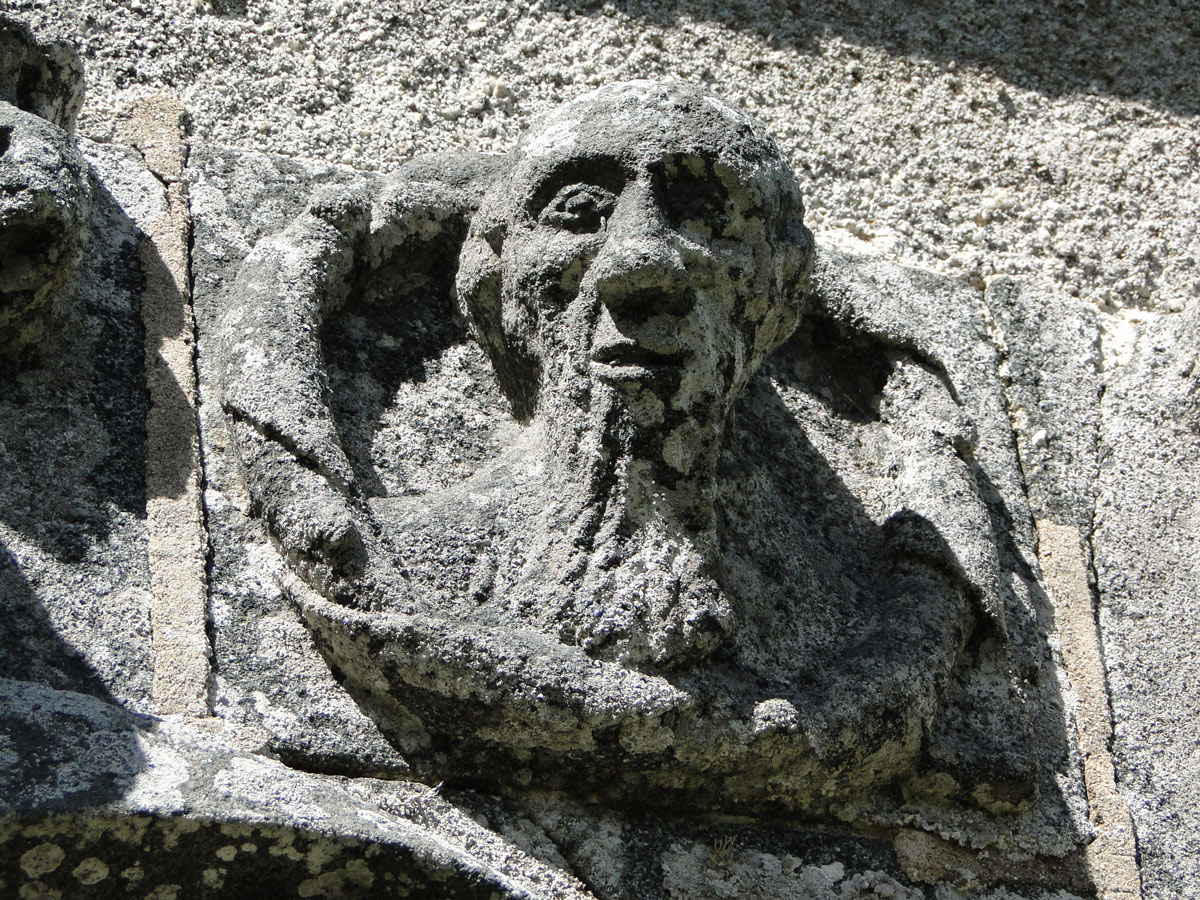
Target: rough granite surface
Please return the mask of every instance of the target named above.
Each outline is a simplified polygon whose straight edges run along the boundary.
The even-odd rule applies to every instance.
[[[1200,656],[1197,348],[1200,344],[1200,19],[1188,2],[931,3],[591,0],[442,4],[340,0],[9,0],[0,19],[0,733],[0,894],[37,897],[345,896],[681,898],[978,898],[982,900],[1175,900],[1200,893]],[[971,632],[934,713],[922,707],[921,776],[894,796],[817,802],[815,782],[772,783],[770,816],[756,808],[763,758],[733,756],[712,815],[694,815],[701,767],[664,768],[651,779],[610,763],[678,741],[680,679],[659,636],[641,640],[627,618],[557,632],[563,645],[446,620],[431,631],[403,610],[347,605],[336,578],[359,547],[325,506],[285,522],[262,503],[220,385],[222,317],[244,259],[312,210],[341,227],[365,209],[387,224],[405,202],[422,209],[416,236],[454,237],[414,269],[375,257],[364,271],[424,302],[376,315],[385,295],[365,281],[321,341],[340,460],[321,457],[285,428],[258,449],[316,462],[297,484],[360,483],[376,522],[429,525],[406,548],[426,555],[417,579],[454,589],[478,559],[452,491],[506,451],[534,449],[516,393],[453,309],[453,263],[484,183],[538,116],[605,83],[643,77],[696,84],[767,125],[795,174],[818,251],[808,312],[794,336],[750,380],[740,422],[803,420],[807,458],[835,461],[806,491],[831,493],[830,514],[804,526],[831,539],[886,519],[886,503],[839,523],[848,497],[871,497],[872,467],[889,458],[925,498],[895,530],[912,559],[956,557],[975,611],[956,606],[929,632],[956,635],[954,622],[1002,622],[997,633]],[[212,645],[209,718],[162,717],[155,705],[155,602],[147,508],[150,405],[142,296],[165,268],[154,229],[173,203],[190,241],[184,315],[194,311],[206,538],[207,631],[189,639]],[[1104,830],[1075,740],[1077,694],[1109,693],[1113,771],[1136,828],[1135,879],[1100,883],[1087,843]],[[1036,520],[1078,531],[1085,547],[1077,579],[1094,591],[1106,683],[1082,684],[1064,667],[1053,600],[1042,589]],[[631,664],[601,700],[637,696],[648,718],[596,753],[598,728],[513,705],[514,689],[542,691],[575,640],[599,667]],[[501,714],[488,751],[446,752],[420,723],[442,721],[459,697],[489,697]],[[164,98],[183,115],[187,145],[163,147],[130,136],[130,108]],[[772,699],[735,727],[727,748],[766,746],[805,718]],[[542,489],[518,463],[469,483],[481,530],[515,476]],[[682,660],[728,627],[718,598]],[[838,709],[863,709],[880,686],[868,679],[838,695]],[[734,499],[757,496],[769,467],[746,468]],[[888,357],[891,404],[876,421],[880,353]],[[547,632],[554,610],[529,604],[522,620]],[[926,466],[940,440],[958,454],[942,470]],[[711,730],[698,730],[696,760],[709,764]],[[488,682],[487,664],[533,659]],[[425,349],[413,355],[395,336],[417,332]],[[480,598],[502,581],[465,579]],[[945,474],[969,460],[971,486]],[[757,446],[781,460],[798,445]],[[189,412],[183,386],[166,401]],[[477,250],[501,232],[477,228]],[[398,685],[415,710],[391,705]]]
[[[1196,306],[1181,315],[1148,328],[1138,342],[1133,360],[1110,379],[1103,401],[1102,447],[1094,541],[1100,610],[1114,722],[1114,763],[1137,828],[1146,896],[1184,898],[1192,894],[1200,874],[1200,839],[1194,826],[1200,802],[1200,695],[1197,691],[1200,621],[1195,607],[1200,584],[1197,541],[1200,536],[1200,432],[1197,411],[1197,355],[1200,345]]]
[[[386,747],[376,733],[369,744],[361,739],[373,726],[356,709],[341,687],[322,673],[323,663],[277,584],[288,585],[290,563],[280,560],[255,514],[277,498],[268,493],[257,507],[252,494],[275,490],[276,481],[250,482],[250,496],[241,493],[240,471],[231,454],[230,424],[269,422],[270,428],[255,424],[256,430],[282,446],[269,459],[295,473],[289,492],[309,476],[287,459],[318,459],[317,472],[333,472],[339,464],[333,454],[344,449],[351,454],[340,466],[377,498],[372,508],[393,496],[419,503],[464,479],[511,441],[514,425],[502,425],[510,408],[498,391],[478,348],[464,343],[465,333],[444,301],[418,295],[402,299],[402,318],[390,319],[352,289],[347,308],[326,321],[326,352],[334,362],[328,373],[334,405],[325,410],[312,404],[322,393],[295,392],[290,383],[278,382],[273,366],[254,372],[244,368],[261,357],[252,352],[236,365],[238,376],[224,388],[224,402],[237,413],[231,421],[217,416],[217,362],[206,356],[210,345],[218,355],[229,352],[208,338],[217,327],[221,305],[229,303],[236,340],[269,340],[283,360],[296,360],[303,345],[305,329],[292,326],[286,306],[273,313],[276,286],[303,305],[312,279],[322,277],[317,269],[293,268],[285,278],[273,267],[307,246],[294,235],[312,234],[314,214],[329,222],[354,222],[360,219],[341,218],[345,197],[378,196],[378,212],[369,218],[371,231],[363,244],[351,237],[346,247],[360,247],[363,261],[345,277],[354,285],[375,285],[380,292],[389,284],[406,285],[403,273],[422,257],[420,253],[382,262],[369,241],[398,241],[387,229],[408,228],[402,216],[390,225],[383,216],[418,210],[416,222],[425,221],[421,206],[405,205],[404,197],[422,197],[431,177],[473,171],[467,160],[415,163],[410,180],[387,186],[377,178],[363,177],[347,182],[347,173],[332,168],[198,144],[193,150],[189,179],[196,225],[193,265],[201,354],[203,413],[208,440],[210,526],[218,575],[213,588],[214,629],[217,654],[217,709],[224,715],[261,734],[264,744],[301,767],[360,773],[369,772],[383,760],[372,747]],[[1039,749],[1037,766],[1046,779],[1039,786],[1047,802],[1034,817],[1024,819],[1023,836],[1011,841],[1011,824],[986,826],[969,814],[926,818],[928,828],[986,845],[998,841],[1020,852],[1069,853],[1072,842],[1086,838],[1090,828],[1080,818],[1083,800],[1078,786],[1061,793],[1076,776],[1064,728],[1071,727],[1060,696],[1061,678],[1046,642],[1044,600],[1034,584],[1015,573],[1029,570],[1033,544],[1032,520],[1025,502],[1002,386],[997,375],[998,356],[987,340],[986,324],[969,288],[932,275],[907,272],[894,266],[827,254],[818,267],[811,319],[769,371],[776,387],[756,386],[748,403],[760,403],[775,390],[792,390],[796,401],[811,392],[810,408],[813,412],[827,404],[848,422],[840,427],[829,417],[827,436],[811,430],[812,439],[822,441],[819,452],[836,454],[840,434],[853,426],[871,430],[874,382],[859,384],[858,366],[878,366],[871,359],[895,352],[898,371],[904,371],[903,352],[886,349],[903,346],[945,372],[972,422],[969,440],[990,515],[1007,536],[1000,553],[1005,586],[995,585],[984,599],[1007,624],[1013,662],[1000,664],[1019,666],[1032,721],[1021,722],[1025,712],[1008,721],[994,705],[990,713],[1009,723],[996,730],[994,718],[986,733],[1002,741],[1033,727],[1031,738]],[[404,673],[406,664],[423,666],[422,684],[432,685],[426,705],[442,690],[438,666],[464,682],[447,696],[472,700],[473,665],[498,666],[501,673],[518,664],[514,655],[522,645],[498,643],[486,659],[474,650],[476,662],[455,670],[463,639],[435,618],[421,619],[423,607],[414,607],[409,619],[394,616],[386,607],[365,616],[356,609],[363,600],[339,608],[312,597],[301,584],[286,589],[298,603],[326,656],[354,697],[382,727],[389,741],[414,760],[429,781],[453,775],[452,781],[515,788],[531,804],[529,788],[575,790],[592,783],[600,769],[589,772],[565,766],[566,760],[550,758],[528,770],[506,774],[513,761],[504,755],[457,756],[446,770],[446,757],[428,756],[429,735],[423,730],[456,715],[455,705],[429,719],[400,719],[384,697],[372,695],[371,683],[378,683],[382,673]],[[530,743],[528,713],[513,707],[510,721],[489,726],[496,742],[516,740],[539,754],[563,739],[551,705],[541,712],[544,735]],[[998,744],[979,744],[984,733],[964,724],[960,733],[951,728],[940,736],[942,751],[963,760],[983,759],[975,754],[1004,755]],[[966,567],[983,564],[972,529],[944,517],[936,519]],[[657,690],[653,678],[619,687],[617,681],[601,689],[604,703],[624,703],[622,690],[637,690],[629,696],[648,710]],[[948,716],[969,719],[977,699],[969,693],[982,688],[993,705],[1005,691],[998,683],[985,688],[986,677],[954,702],[963,704]],[[563,653],[548,646],[534,652],[543,655],[544,677],[528,666],[524,678],[561,677],[553,667],[572,664]],[[685,767],[669,779],[666,767],[658,778],[655,792],[676,791],[687,804],[689,777]],[[657,738],[652,731],[624,733],[620,741],[631,750],[662,739],[662,730]],[[408,557],[410,580],[451,577],[435,569],[425,570],[419,556]],[[305,180],[320,187],[311,212],[304,213],[303,197],[294,187]],[[619,769],[604,777],[610,785],[593,795],[601,798],[636,773]],[[280,639],[266,629],[285,628],[293,644],[287,655],[269,649]],[[299,216],[281,236],[258,242],[258,249],[250,256],[254,240],[277,230],[292,216]],[[916,395],[889,401],[901,409],[916,402],[914,409],[934,401]],[[240,311],[256,308],[261,291],[266,329]],[[506,687],[488,684],[493,703],[506,710]],[[328,589],[330,582],[302,564],[298,572]],[[900,421],[921,421],[911,410],[886,414]],[[316,534],[320,531],[278,532],[281,547],[288,548],[291,534]],[[912,500],[929,515],[940,516],[935,502]],[[879,871],[896,868],[886,853],[874,859]],[[664,805],[671,794],[655,801],[647,794],[632,805]],[[588,856],[571,859],[576,871],[591,871]],[[781,703],[777,714],[763,705],[755,715],[787,715],[788,703]],[[754,429],[752,406],[746,407],[743,429]],[[739,780],[726,777],[727,791],[737,797]],[[307,546],[297,543],[298,561],[309,559]],[[630,882],[611,876],[618,890],[630,890]],[[490,721],[491,711],[479,708],[476,721]],[[338,741],[338,731],[360,735],[352,741]],[[380,641],[395,645],[381,655],[374,649]],[[530,640],[506,629],[509,642]],[[915,813],[910,811],[889,819],[895,825]],[[330,272],[345,271],[335,254]],[[422,341],[431,341],[437,357],[422,349]],[[429,236],[416,227],[414,240],[429,241]],[[980,648],[979,666],[982,662],[995,648]],[[839,337],[839,322],[856,338]],[[754,778],[744,774],[746,790],[753,791]],[[910,450],[918,460],[925,451],[914,444]],[[920,541],[920,529],[901,539]],[[318,373],[296,375],[298,385]],[[391,763],[395,773],[404,771],[398,758]],[[635,847],[622,851],[633,856],[646,852]],[[942,396],[934,385],[924,387],[934,397]],[[591,760],[586,743],[574,745]],[[988,578],[985,569],[972,569],[976,577]],[[780,797],[792,790],[779,781]],[[680,731],[681,746],[686,746],[687,728]],[[864,677],[873,677],[871,666],[864,663]],[[419,665],[408,648],[416,643]],[[252,455],[246,465],[265,465]],[[410,690],[400,681],[389,690]],[[302,419],[293,418],[295,409],[306,410]],[[393,541],[406,538],[401,531],[392,533]],[[841,812],[852,820],[863,812]],[[472,640],[482,642],[486,635],[481,630]],[[437,287],[436,283],[416,281],[415,285]],[[764,645],[759,652],[769,655],[773,648]],[[475,425],[464,431],[464,417]],[[426,528],[417,517],[412,528]],[[831,505],[835,518],[843,508]],[[596,765],[611,765],[598,756]],[[968,770],[977,763],[959,762]],[[442,230],[429,231],[437,240]],[[851,467],[848,456],[839,463]],[[483,481],[477,490],[490,490]],[[854,478],[852,467],[842,470]],[[661,702],[673,703],[668,693]]]
[[[96,196],[91,208],[87,255],[59,297],[61,313],[52,323],[53,332],[39,350],[44,359],[72,361],[67,365],[42,365],[5,377],[0,404],[0,565],[3,646],[0,675],[29,678],[59,688],[96,694],[147,712],[154,664],[150,646],[149,575],[146,561],[143,362],[138,218],[148,219],[164,201],[162,187],[132,150],[81,141]]]

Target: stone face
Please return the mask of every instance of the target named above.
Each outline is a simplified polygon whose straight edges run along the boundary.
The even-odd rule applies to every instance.
[[[1025,845],[1056,857],[1069,854],[1089,832],[1044,636],[1033,532],[994,354],[967,288],[828,256],[810,283],[813,250],[793,176],[758,125],[695,90],[640,82],[608,88],[550,115],[508,158],[455,156],[417,162],[397,176],[327,187],[282,231],[220,262],[218,226],[197,242],[220,299],[221,428],[238,449],[246,491],[226,546],[237,555],[260,518],[283,557],[252,537],[341,687],[316,679],[340,710],[331,722],[358,735],[343,688],[422,778],[519,794],[534,784],[602,803],[892,824],[916,814],[989,845],[1019,826]],[[238,690],[254,693],[253,674],[269,668],[222,632],[296,620],[277,589],[254,612],[233,595],[215,629]],[[304,696],[274,688],[287,712],[260,717],[271,741],[299,758],[321,758],[320,743],[277,720],[305,717]],[[291,190],[278,170],[259,183],[259,204],[225,217],[227,247],[264,228],[255,219]],[[209,160],[192,190],[196,196],[267,162]],[[379,756],[372,744],[340,751],[364,770]]]
[[[794,179],[768,136],[754,122],[697,91],[637,82],[603,89],[555,112],[518,146],[506,177],[487,191],[459,257],[458,295],[515,416],[546,441],[544,487],[525,504],[539,519],[469,577],[489,584],[475,600],[603,658],[633,666],[677,669],[707,657],[732,630],[736,611],[720,576],[716,470],[735,402],[767,354],[792,334],[806,291],[813,246]]]

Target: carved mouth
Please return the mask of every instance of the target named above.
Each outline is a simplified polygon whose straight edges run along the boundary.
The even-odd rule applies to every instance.
[[[635,378],[679,373],[683,369],[686,354],[679,352],[663,352],[654,350],[632,342],[605,345],[595,349],[591,355],[592,362],[600,365],[608,377]]]

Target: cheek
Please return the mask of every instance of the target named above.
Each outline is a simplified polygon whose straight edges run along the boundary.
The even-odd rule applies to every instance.
[[[540,348],[543,353],[569,340],[567,333],[576,330],[570,321],[579,317],[571,305],[579,293],[580,284],[602,241],[601,237],[535,229],[507,240],[503,252],[503,318],[505,331],[525,341],[554,345]]]
[[[715,239],[711,245],[711,253],[714,260],[714,281],[719,283],[718,289],[727,292],[733,299],[739,324],[747,320],[757,322],[764,317],[769,306],[774,254],[765,221],[757,215],[735,215],[723,238]]]
[[[692,323],[706,359],[694,376],[688,392],[695,398],[725,395],[730,389],[737,390],[745,383],[752,362],[756,323],[761,321],[770,303],[771,268],[764,255],[742,245],[714,249],[703,260],[697,259],[691,270],[698,300]]]
[[[591,261],[595,257],[603,238],[597,235],[580,235],[552,230],[535,229],[510,238],[504,249],[505,287],[509,295],[539,306],[545,305],[547,312],[553,312],[555,307],[561,308],[573,298]]]
[[[761,319],[769,303],[771,272],[762,255],[740,243],[728,241],[688,260],[689,276],[702,306],[706,307],[710,326],[720,337],[721,346],[730,351],[735,338],[745,337],[747,327]]]
[[[772,304],[772,288],[774,273],[769,259],[756,259],[747,268],[738,290],[739,296],[738,307],[740,312],[739,319],[753,332],[754,324],[764,321]]]
[[[685,235],[678,244],[692,287],[698,291],[748,293],[758,289],[761,278],[768,268],[762,261],[771,254],[763,252],[759,242],[738,237],[719,238],[703,241],[691,240]]]

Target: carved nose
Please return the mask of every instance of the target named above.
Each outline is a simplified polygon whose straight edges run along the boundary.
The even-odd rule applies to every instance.
[[[608,225],[606,241],[592,266],[595,288],[600,301],[618,318],[640,321],[661,314],[681,315],[689,311],[694,303],[688,288],[688,273],[672,231],[653,197],[646,191],[639,196],[621,198],[630,202],[619,205]]]

